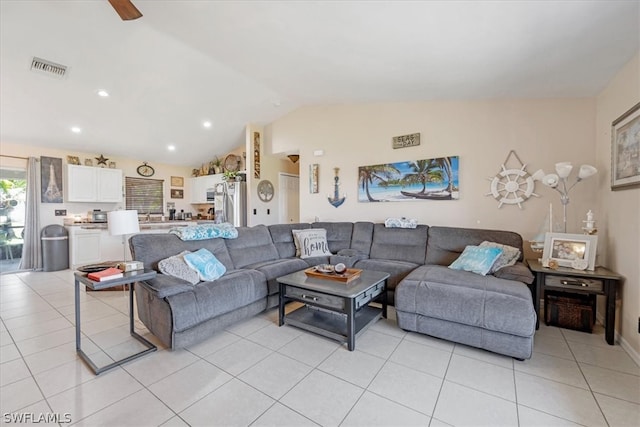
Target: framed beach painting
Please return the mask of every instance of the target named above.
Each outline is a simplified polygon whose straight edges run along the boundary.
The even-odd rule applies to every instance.
[[[612,123],[612,149],[611,160],[612,164],[611,173],[611,189],[614,190],[633,187],[640,185],[640,102],[626,112]]]
[[[415,160],[359,167],[358,190],[358,201],[366,203],[375,202],[408,201],[437,200],[459,200],[459,156],[454,156],[429,159]]]

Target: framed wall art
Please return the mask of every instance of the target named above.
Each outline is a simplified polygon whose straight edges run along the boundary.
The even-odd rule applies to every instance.
[[[552,260],[559,266],[572,268],[580,270],[594,270],[597,245],[597,235],[570,234],[566,233],[551,233],[547,232],[545,236],[545,243],[543,253],[543,263]]]
[[[170,191],[170,198],[173,199],[183,199],[184,197],[184,193],[182,189],[176,189],[172,188]]]
[[[611,160],[612,164],[611,171],[611,189],[615,190],[633,187],[640,185],[640,102],[626,112],[612,123],[612,147]]]
[[[260,155],[261,151],[260,136],[259,132],[253,131],[253,149],[254,157],[253,155],[254,178],[259,179],[261,175],[260,172]]]
[[[63,188],[62,165],[62,159],[42,156],[40,157],[41,169],[41,203],[63,203]]]
[[[172,188],[173,187],[183,187],[184,185],[184,178],[182,177],[175,176],[171,176],[171,180],[170,180]]]
[[[319,186],[318,182],[319,174],[319,164],[310,164],[309,167],[309,192],[313,194],[319,192]]]

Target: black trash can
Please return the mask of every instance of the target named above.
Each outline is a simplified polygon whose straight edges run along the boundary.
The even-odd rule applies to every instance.
[[[53,224],[44,227],[41,233],[42,252],[43,260],[43,272],[63,270],[69,268],[69,259],[68,232],[63,226]]]

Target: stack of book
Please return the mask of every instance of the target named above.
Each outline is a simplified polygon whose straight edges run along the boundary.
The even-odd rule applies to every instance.
[[[119,269],[114,267],[110,267],[106,269],[96,272],[89,273],[87,276],[89,279],[97,282],[101,282],[123,277],[123,272]]]

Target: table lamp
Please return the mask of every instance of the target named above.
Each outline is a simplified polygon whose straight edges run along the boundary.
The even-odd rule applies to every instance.
[[[108,212],[107,216],[108,228],[109,234],[115,236],[122,235],[123,255],[123,261],[126,261],[126,235],[140,232],[139,226],[137,210],[117,210]]]

